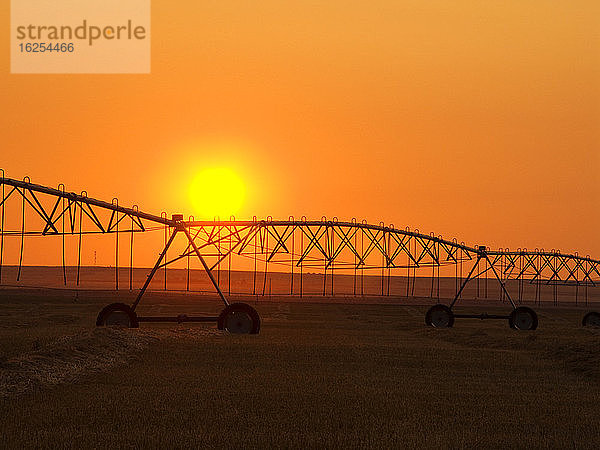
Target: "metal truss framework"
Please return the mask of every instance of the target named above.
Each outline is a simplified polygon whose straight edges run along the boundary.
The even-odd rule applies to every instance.
[[[180,214],[168,219],[165,213],[159,216],[141,212],[137,207],[127,208],[120,206],[117,199],[109,203],[88,197],[85,191],[80,194],[65,191],[64,184],[55,189],[34,184],[27,177],[22,181],[5,178],[3,171],[0,183],[2,187],[0,238],[0,282],[5,236],[21,236],[20,274],[24,238],[29,235],[59,235],[63,237],[63,269],[64,265],[64,235],[79,235],[78,268],[81,262],[81,244],[83,234],[114,233],[116,241],[116,286],[118,290],[118,234],[131,233],[131,252],[133,252],[133,233],[165,229],[165,246],[133,305],[134,310],[157,271],[185,258],[198,257],[223,302],[228,303],[212,272],[227,262],[230,269],[232,255],[253,259],[255,274],[258,260],[266,274],[270,264],[286,265],[292,276],[290,294],[302,293],[302,274],[316,268],[323,273],[323,295],[334,293],[333,276],[327,274],[339,273],[354,274],[354,295],[363,294],[364,283],[357,282],[364,273],[381,273],[382,295],[389,291],[389,277],[391,272],[409,277],[405,295],[410,296],[410,278],[415,278],[417,269],[427,270],[426,275],[440,278],[440,268],[454,269],[459,281],[452,307],[470,280],[490,277],[497,279],[506,298],[515,307],[514,303],[506,288],[507,280],[518,280],[520,290],[523,283],[554,285],[596,286],[600,281],[600,261],[589,257],[552,251],[518,249],[512,252],[507,249],[491,250],[483,246],[472,247],[456,240],[445,240],[440,236],[386,226],[382,223],[375,225],[353,220],[349,222],[322,219],[317,221],[303,219],[273,220],[185,221]],[[7,200],[14,195],[21,200],[21,230],[5,230],[5,209]],[[167,260],[167,253],[179,232],[185,236],[185,247],[178,250],[176,257]],[[26,209],[34,211],[38,221],[25,227]],[[470,264],[468,275],[463,279],[463,264]],[[294,274],[299,275],[300,286],[294,287]]]

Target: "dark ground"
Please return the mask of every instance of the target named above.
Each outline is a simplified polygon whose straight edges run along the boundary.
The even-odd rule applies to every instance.
[[[218,332],[213,325],[143,325],[139,330],[97,329],[92,325],[100,308],[115,299],[116,293],[107,291],[72,292],[53,289],[2,288],[0,292],[0,442],[2,448],[45,447],[109,448],[136,447],[388,447],[597,448],[600,444],[600,332],[579,327],[585,309],[539,307],[540,329],[529,333],[510,330],[505,321],[458,320],[452,330],[426,329],[423,318],[428,306],[401,305],[258,302],[252,302],[264,319],[258,336],[235,336]],[[150,293],[143,306],[148,313],[216,312],[221,308],[215,299],[175,294]],[[506,305],[462,307],[470,311],[507,312]]]

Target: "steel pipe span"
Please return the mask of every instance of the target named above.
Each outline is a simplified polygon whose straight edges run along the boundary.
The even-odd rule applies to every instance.
[[[302,284],[302,276],[308,268],[320,270],[324,277],[323,295],[328,294],[326,278],[330,276],[333,295],[333,272],[354,274],[355,294],[357,273],[380,271],[383,296],[386,276],[388,296],[391,273],[408,278],[406,297],[410,294],[410,280],[416,278],[417,270],[429,268],[433,293],[436,276],[439,296],[439,278],[454,268],[456,291],[450,310],[461,296],[466,285],[473,280],[483,280],[494,279],[499,283],[501,297],[518,309],[507,289],[510,280],[534,285],[565,285],[586,286],[596,286],[600,281],[600,261],[589,256],[562,253],[558,250],[492,249],[482,245],[470,246],[457,240],[390,225],[352,221],[299,219],[273,220],[270,216],[263,220],[184,220],[183,215],[150,214],[139,210],[138,206],[122,207],[116,198],[108,202],[89,197],[85,190],[79,194],[66,191],[64,185],[54,188],[32,183],[27,176],[22,180],[6,178],[0,168],[1,201],[0,206],[0,279],[1,283],[5,237],[18,236],[21,241],[21,254],[19,260],[19,277],[25,238],[34,235],[60,235],[63,240],[63,267],[64,263],[64,235],[79,235],[79,255],[83,236],[89,234],[114,234],[116,241],[116,286],[118,290],[119,234],[129,233],[131,237],[131,261],[133,261],[133,233],[164,230],[164,248],[131,307],[134,312],[155,274],[180,260],[188,260],[192,258],[200,261],[216,291],[226,306],[228,302],[214,273],[224,267],[231,271],[231,256],[244,257],[254,263],[255,274],[258,260],[264,266],[265,280],[270,262],[287,266],[292,273],[290,294],[294,294],[294,269]],[[9,199],[21,205],[11,208],[11,214],[20,214],[20,226],[12,228],[5,226]],[[168,250],[175,251],[176,256],[168,258]],[[464,264],[468,276],[463,276]],[[79,280],[80,256],[77,271]]]

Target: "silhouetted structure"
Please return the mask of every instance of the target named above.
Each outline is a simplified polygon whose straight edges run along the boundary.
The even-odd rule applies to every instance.
[[[482,246],[472,247],[460,242],[413,230],[355,221],[293,219],[283,220],[218,220],[210,221],[184,220],[183,215],[174,215],[170,218],[164,213],[159,216],[142,212],[135,206],[128,208],[120,206],[116,198],[109,203],[88,197],[85,191],[80,194],[65,191],[64,184],[55,189],[34,184],[26,177],[23,181],[5,178],[2,171],[1,235],[0,250],[0,281],[5,236],[18,235],[22,241],[17,280],[21,274],[24,237],[35,235],[63,235],[63,275],[66,281],[64,250],[64,235],[71,234],[78,235],[78,284],[83,235],[97,233],[111,233],[115,235],[115,286],[119,289],[119,234],[128,233],[130,237],[130,290],[132,283],[134,233],[164,229],[165,246],[132,305],[111,304],[98,316],[98,324],[120,321],[134,327],[141,321],[218,321],[219,327],[238,332],[258,332],[261,323],[255,310],[245,304],[229,304],[214,273],[226,266],[230,293],[232,256],[242,257],[251,261],[254,269],[253,294],[257,294],[257,274],[259,263],[264,274],[263,283],[258,289],[265,293],[267,273],[271,264],[284,264],[290,271],[290,295],[303,295],[303,277],[308,270],[320,270],[323,275],[323,295],[335,293],[334,272],[348,274],[353,277],[353,295],[364,294],[364,273],[378,271],[381,275],[381,295],[390,295],[391,271],[407,276],[406,296],[413,295],[417,271],[426,271],[431,277],[431,296],[439,295],[440,271],[454,275],[456,286],[454,298],[448,306],[438,304],[427,312],[426,323],[439,327],[453,326],[454,318],[508,319],[511,326],[520,329],[536,329],[537,317],[531,308],[516,305],[521,301],[524,282],[534,285],[539,300],[542,285],[551,285],[556,299],[556,285],[572,285],[577,297],[581,286],[587,299],[587,288],[600,282],[600,261],[575,254],[564,254],[559,251],[491,249]],[[199,260],[225,306],[220,317],[136,317],[135,310],[156,273],[181,259],[191,259]],[[514,308],[508,316],[456,315],[452,309],[470,281],[484,282],[487,293],[487,281],[490,276],[499,283],[501,295]],[[21,199],[21,226],[19,230],[5,230],[5,202],[14,195]],[[32,209],[40,220],[37,228],[26,227],[26,209]],[[175,258],[167,259],[167,252],[174,247],[178,236],[179,251]],[[514,301],[506,286],[509,281],[519,289]],[[585,316],[584,324],[591,324],[598,317],[594,314]]]

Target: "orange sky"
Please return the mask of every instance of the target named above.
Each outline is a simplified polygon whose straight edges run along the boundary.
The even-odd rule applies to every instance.
[[[12,178],[30,175],[33,181],[54,186],[63,181],[69,190],[87,189],[91,196],[109,200],[116,194],[125,206],[137,202],[142,210],[191,213],[186,189],[194,173],[211,163],[235,168],[247,184],[246,202],[239,217],[334,216],[382,221],[492,246],[559,248],[599,257],[600,81],[600,3],[596,1],[411,1],[249,2],[152,0],[152,73],[148,75],[10,75],[9,70],[9,1],[3,0],[0,15],[6,31],[1,34],[4,56],[0,70],[1,129],[0,164]]]

